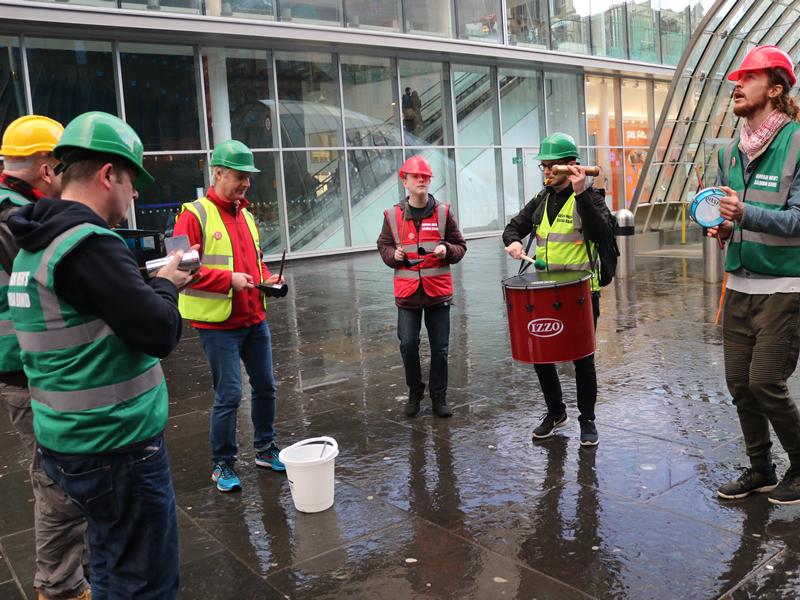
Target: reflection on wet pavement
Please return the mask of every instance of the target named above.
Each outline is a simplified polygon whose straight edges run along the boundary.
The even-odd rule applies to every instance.
[[[713,324],[720,288],[702,283],[702,261],[639,256],[636,278],[604,288],[597,354],[599,389],[597,420],[601,443],[596,449],[580,449],[576,418],[551,439],[533,444],[530,435],[545,407],[533,368],[510,361],[507,326],[499,281],[514,269],[495,238],[472,241],[466,260],[455,268],[456,301],[451,314],[449,402],[456,412],[452,420],[433,419],[429,404],[411,421],[402,415],[406,394],[397,338],[390,272],[374,253],[290,263],[286,274],[291,293],[268,309],[279,388],[278,433],[282,447],[314,435],[332,435],[339,445],[335,507],[318,515],[295,512],[285,475],[254,467],[248,402],[245,398],[239,420],[241,494],[223,495],[211,486],[208,429],[213,390],[197,336],[188,328],[177,352],[164,362],[171,396],[167,437],[178,503],[181,538],[182,598],[320,598],[476,598],[797,598],[800,593],[800,508],[769,505],[765,495],[723,504],[714,490],[746,464],[737,418],[724,384],[720,328]],[[32,498],[25,454],[3,412],[0,433],[0,598],[34,598]],[[576,417],[574,380],[571,365],[560,367],[571,417]],[[790,391],[800,395],[800,378],[791,378]],[[786,468],[786,455],[777,454],[779,473]]]

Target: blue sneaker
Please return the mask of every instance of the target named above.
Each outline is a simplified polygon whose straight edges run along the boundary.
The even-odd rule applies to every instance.
[[[241,490],[241,483],[239,478],[232,465],[225,463],[221,464],[217,462],[214,466],[211,478],[216,484],[217,489],[223,492],[232,492]]]
[[[271,442],[268,446],[256,451],[255,460],[256,465],[262,467],[269,468],[280,472],[285,471],[285,466],[279,459],[279,454],[280,450],[274,442]]]

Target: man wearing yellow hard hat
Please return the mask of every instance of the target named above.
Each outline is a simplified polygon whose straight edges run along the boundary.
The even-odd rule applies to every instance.
[[[2,243],[0,247],[3,268],[0,272],[0,394],[8,410],[11,421],[32,453],[31,478],[34,495],[34,516],[37,564],[34,585],[38,590],[40,600],[51,598],[90,598],[90,590],[84,575],[83,564],[86,558],[85,534],[87,525],[80,511],[42,469],[33,429],[33,418],[27,379],[23,371],[19,345],[12,325],[7,295],[12,262],[16,253],[16,244]],[[64,130],[60,123],[44,116],[28,115],[13,121],[4,132],[0,151],[6,167],[0,176],[0,220],[12,209],[33,203],[42,197],[59,198],[61,191],[61,175],[56,173],[57,160],[51,155]]]

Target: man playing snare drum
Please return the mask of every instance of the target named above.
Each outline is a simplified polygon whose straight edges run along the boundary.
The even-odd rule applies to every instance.
[[[550,271],[594,271],[591,287],[595,327],[599,313],[600,285],[594,242],[610,235],[608,211],[603,193],[594,188],[586,188],[586,174],[577,164],[579,153],[573,138],[565,133],[554,133],[542,140],[538,159],[545,178],[545,188],[520,211],[505,228],[503,235],[506,252],[514,259],[520,259],[525,253],[521,240],[532,232],[536,239],[537,267]],[[599,443],[594,410],[597,393],[597,385],[594,359],[593,355],[574,361],[575,368],[580,428],[580,445],[595,446]],[[547,411],[533,432],[533,439],[543,439],[552,435],[554,429],[566,425],[568,420],[558,373],[554,364],[536,364],[535,369],[546,401]],[[554,165],[570,165],[570,174],[553,174]]]
[[[739,68],[729,75],[733,88],[733,113],[744,121],[739,136],[719,152],[719,185],[727,195],[720,199],[720,214],[726,221],[708,232],[730,242],[726,257],[727,287],[723,312],[723,344],[726,380],[739,416],[750,467],[738,478],[718,488],[718,497],[737,500],[755,492],[768,493],[771,504],[800,504],[800,414],[787,389],[787,380],[796,368],[800,346],[800,171],[797,160],[800,152],[800,128],[797,103],[788,95],[796,80],[790,56],[775,46],[760,46],[750,51]],[[779,484],[771,454],[770,423],[791,463]]]

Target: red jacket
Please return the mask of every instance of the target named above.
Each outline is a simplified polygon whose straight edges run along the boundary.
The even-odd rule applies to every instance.
[[[268,269],[256,254],[254,243],[246,222],[240,214],[240,208],[246,208],[250,204],[246,199],[238,205],[220,198],[211,187],[205,196],[217,206],[233,247],[233,271],[251,275],[256,283],[260,280],[260,270],[265,281],[271,275]],[[193,327],[205,329],[237,329],[257,324],[266,319],[261,297],[262,293],[257,287],[233,293],[231,316],[226,321],[219,323],[191,322]],[[231,286],[232,275],[230,271],[200,267],[198,280],[193,283],[192,287],[198,290],[221,293],[227,293]],[[173,235],[187,235],[191,245],[199,244],[201,256],[203,252],[203,240],[199,222],[191,212],[183,211],[178,218]]]

